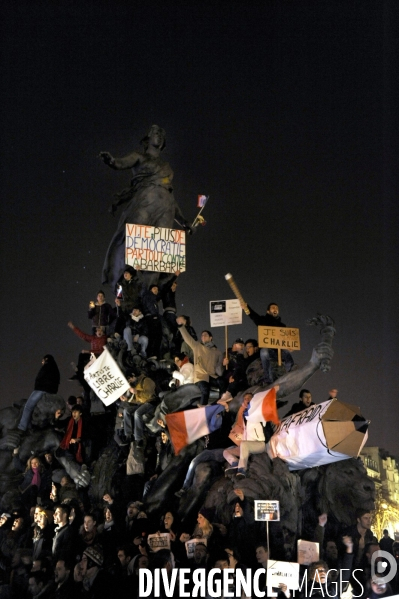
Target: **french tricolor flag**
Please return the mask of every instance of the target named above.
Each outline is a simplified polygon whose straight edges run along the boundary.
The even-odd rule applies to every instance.
[[[221,405],[209,405],[197,409],[187,410],[170,414],[166,414],[166,421],[175,453],[177,456],[183,448],[200,438],[215,431],[221,427],[222,421],[221,413],[226,409]]]
[[[248,406],[246,413],[244,414],[248,421],[253,422],[265,422],[270,421],[276,424],[280,423],[277,410],[276,399],[276,390],[274,387],[264,392],[260,392],[254,395]]]
[[[201,207],[200,208],[204,207],[208,199],[208,196],[202,194],[197,196],[197,207]]]

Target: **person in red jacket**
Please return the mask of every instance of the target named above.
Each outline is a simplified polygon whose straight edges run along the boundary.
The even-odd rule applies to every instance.
[[[90,350],[82,350],[79,355],[76,374],[69,378],[69,380],[77,380],[82,381],[84,367],[90,360],[90,354],[92,353],[97,357],[102,353],[103,349],[107,342],[107,339],[104,331],[101,326],[97,328],[95,335],[90,335],[83,332],[70,321],[68,323],[68,327],[71,328],[76,335],[90,344]]]

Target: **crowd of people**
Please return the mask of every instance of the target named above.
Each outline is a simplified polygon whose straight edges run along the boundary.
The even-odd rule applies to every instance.
[[[141,569],[165,569],[169,578],[175,568],[233,569],[233,577],[241,570],[266,568],[270,553],[264,522],[255,521],[254,507],[238,484],[247,474],[250,455],[265,452],[268,433],[267,426],[249,426],[245,415],[253,394],[248,390],[256,385],[270,385],[278,376],[295,368],[291,353],[284,352],[282,366],[278,365],[274,350],[259,351],[257,339],[237,339],[225,354],[215,346],[211,331],[203,330],[198,336],[187,315],[178,315],[175,297],[179,272],[162,283],[146,286],[142,273],[126,266],[113,306],[107,302],[103,290],[88,304],[92,330],[87,334],[69,321],[68,325],[78,337],[91,345],[81,351],[71,380],[80,384],[79,393],[68,398],[64,408],[55,411],[53,427],[61,440],[57,451],[36,452],[25,464],[20,459],[18,446],[13,451],[13,467],[19,474],[20,502],[0,516],[0,599],[61,599],[80,596],[90,599],[107,599],[114,589],[134,599],[139,599],[139,573]],[[354,596],[374,598],[388,596],[399,591],[398,575],[389,583],[372,578],[372,555],[380,548],[392,554],[399,564],[399,545],[386,533],[379,543],[371,531],[372,515],[366,510],[359,510],[351,529],[326,533],[329,514],[321,514],[310,541],[319,542],[319,560],[301,565],[301,577],[307,572],[307,581],[298,594],[302,597],[340,596],[339,585],[332,569],[346,568],[352,572],[351,586]],[[149,425],[165,395],[186,385],[195,400],[188,408],[218,403],[224,407],[221,428],[205,437],[174,495],[174,499],[161,514],[146,513],[146,501],[156,480],[175,457],[165,418],[160,414],[156,433]],[[212,461],[235,482],[230,522],[227,526],[218,521],[212,508],[201,507],[195,523],[179,518],[177,504],[191,488],[198,463]],[[103,405],[84,379],[84,368],[91,359],[100,355],[106,345],[117,359],[130,385],[129,391],[108,407]],[[110,491],[104,494],[101,505],[94,501],[89,488],[77,485],[59,461],[63,455],[93,476],[95,463],[110,444],[119,451],[120,485],[110,483]],[[31,395],[24,406],[17,428],[22,438],[32,426],[32,414],[40,400],[58,392],[60,374],[54,357],[48,353],[44,358]],[[283,327],[277,303],[269,303],[265,316],[260,316],[247,306],[247,312],[256,326],[264,324]],[[311,391],[302,388],[298,400],[287,413],[293,414],[313,405]],[[126,499],[129,475],[138,479],[133,496]],[[236,415],[229,409],[230,401],[238,396],[243,399]],[[277,590],[282,599],[294,594],[283,583]],[[260,589],[267,591],[267,574],[259,579]],[[336,397],[338,390],[332,389],[330,398]],[[161,584],[161,597],[167,596]],[[311,587],[315,576],[319,584]]]

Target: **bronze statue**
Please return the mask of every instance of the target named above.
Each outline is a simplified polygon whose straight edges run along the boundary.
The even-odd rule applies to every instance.
[[[173,172],[168,162],[163,161],[160,157],[161,152],[165,146],[165,130],[153,124],[141,142],[144,151],[135,151],[122,158],[114,158],[109,152],[101,152],[100,156],[105,164],[116,170],[132,169],[131,186],[119,193],[111,208],[113,214],[121,204],[127,204],[119,220],[118,227],[112,239],[107,252],[104,264],[102,282],[114,288],[123,271],[125,264],[125,227],[126,223],[172,228],[179,225],[185,229],[192,230],[181,211],[174,197],[172,184]]]

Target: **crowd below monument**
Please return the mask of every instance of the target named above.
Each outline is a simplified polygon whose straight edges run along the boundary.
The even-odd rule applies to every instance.
[[[175,297],[179,272],[162,286],[145,287],[138,274],[129,267],[125,270],[114,305],[106,303],[104,291],[97,293],[97,301],[90,302],[88,316],[92,323],[92,333],[85,333],[70,322],[67,326],[91,347],[81,352],[72,379],[81,385],[79,394],[69,397],[63,408],[53,413],[53,427],[59,438],[59,448],[54,451],[35,451],[26,464],[20,461],[18,445],[13,450],[13,467],[18,473],[19,500],[4,509],[0,519],[0,598],[18,598],[32,597],[53,598],[70,597],[75,594],[94,599],[106,597],[115,589],[129,597],[139,597],[139,569],[165,569],[169,578],[175,568],[187,568],[192,573],[199,569],[232,569],[234,579],[238,572],[266,567],[270,552],[264,522],[256,521],[253,503],[246,496],[239,482],[247,476],[247,464],[252,455],[266,451],[267,427],[254,426],[250,434],[245,412],[253,396],[252,387],[272,384],[276,378],[296,368],[290,353],[278,367],[273,351],[261,353],[256,339],[236,339],[226,357],[214,344],[211,330],[202,330],[198,336],[188,315],[177,315]],[[298,595],[318,597],[331,588],[334,573],[325,574],[331,568],[357,570],[351,579],[353,594],[364,597],[384,597],[398,591],[398,576],[388,584],[371,581],[372,554],[381,547],[399,559],[399,545],[385,534],[379,545],[371,530],[372,516],[369,510],[359,509],[351,530],[340,530],[338,535],[326,534],[329,514],[320,514],[312,536],[304,540],[320,543],[320,559],[299,567],[319,580],[319,590],[312,588],[309,579]],[[162,513],[146,512],[146,501],[157,478],[175,456],[164,417],[157,418],[160,432],[155,433],[147,426],[164,396],[186,385],[197,390],[191,409],[212,404],[222,408],[222,426],[207,436],[183,476],[182,484]],[[230,501],[231,516],[229,526],[219,522],[214,510],[205,506],[199,509],[196,520],[180,518],[176,507],[192,486],[197,466],[204,462],[215,462],[234,483],[234,499]],[[118,401],[105,408],[84,380],[84,369],[92,354],[99,356],[106,345],[118,360],[132,387]],[[110,444],[118,453],[119,482],[134,479],[131,498],[126,502],[126,491],[110,480],[110,492],[103,494],[101,505],[93,499],[88,488],[75,483],[59,461],[64,456],[95,478],[95,463]],[[32,415],[37,404],[57,394],[60,378],[57,365],[52,355],[45,355],[33,391],[23,410],[17,428],[21,441],[33,426]],[[286,412],[289,416],[313,405],[311,391],[302,387],[298,401]],[[271,302],[264,317],[249,313],[256,323],[261,318],[273,319],[282,327],[278,305]],[[228,408],[236,396],[242,396],[241,407],[236,414]],[[289,598],[294,593],[281,583],[278,594]],[[258,579],[260,591],[266,591],[266,576]],[[231,445],[233,436],[239,442],[234,451]],[[277,401],[280,412],[287,402]],[[330,397],[336,397],[337,391],[332,389]]]
[[[335,331],[332,319],[319,315],[310,322],[321,327],[322,337],[307,364],[298,367],[290,351],[266,347],[259,348],[256,326],[285,328],[276,302],[270,302],[262,316],[240,298],[242,308],[255,325],[252,338],[238,339],[224,353],[215,345],[211,329],[197,330],[189,315],[177,313],[176,295],[180,273],[186,268],[182,237],[204,219],[199,213],[191,226],[184,217],[173,195],[173,170],[160,156],[166,142],[165,130],[153,124],[142,140],[142,148],[119,159],[104,151],[99,156],[112,170],[132,169],[131,185],[116,196],[110,211],[125,206],[106,255],[102,281],[116,291],[110,303],[102,289],[89,304],[88,316],[91,326],[83,331],[70,320],[67,327],[87,345],[80,350],[70,381],[80,387],[64,401],[58,394],[60,375],[54,355],[45,354],[30,397],[1,411],[0,468],[0,599],[64,599],[77,596],[89,599],[107,599],[115,590],[123,597],[235,596],[242,597],[272,596],[272,586],[279,599],[294,597],[385,597],[399,592],[399,545],[385,533],[379,544],[371,529],[375,487],[354,457],[346,468],[309,468],[300,475],[290,472],[284,459],[274,456],[269,446],[281,418],[288,416],[287,427],[312,420],[324,410],[311,394],[307,380],[319,369],[327,371],[333,354],[332,341]],[[129,251],[135,267],[126,264],[126,228],[155,227],[171,229],[176,221],[180,227],[177,269],[174,255],[161,274],[141,271],[143,244]],[[120,377],[105,366],[95,373],[95,383],[88,385],[90,367],[107,354],[119,369]],[[358,414],[348,416],[356,439],[363,438],[368,425]],[[392,556],[390,583],[381,574],[379,548]],[[271,511],[257,507],[256,500],[273,500]],[[286,397],[296,392],[300,399],[288,409]],[[350,457],[338,449],[331,461]],[[337,389],[329,391],[328,402],[336,401]],[[271,559],[276,560],[279,571],[272,573]],[[333,453],[326,442],[322,449],[325,455]],[[244,589],[237,584],[245,578],[248,584]],[[107,401],[116,392],[118,401]]]

